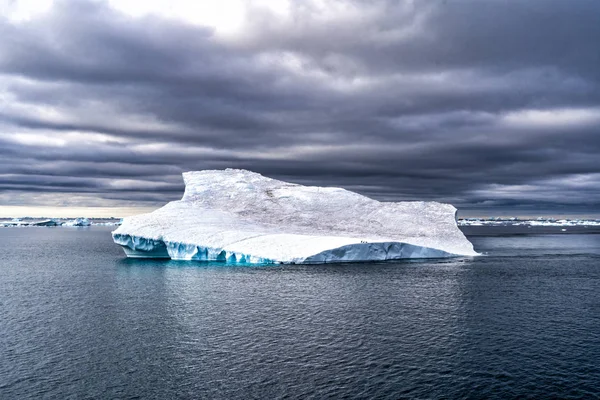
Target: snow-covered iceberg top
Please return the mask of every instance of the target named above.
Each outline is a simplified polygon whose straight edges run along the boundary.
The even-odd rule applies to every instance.
[[[455,219],[456,210],[452,205],[433,202],[380,202],[341,188],[304,186],[272,179],[246,170],[227,169],[184,172],[185,192],[181,201],[174,201],[151,213],[125,218],[121,226],[113,232],[113,240],[122,246],[129,257],[165,257],[188,260],[219,260],[235,263],[312,263],[387,260],[410,258],[432,258],[477,255],[472,245],[458,228]]]

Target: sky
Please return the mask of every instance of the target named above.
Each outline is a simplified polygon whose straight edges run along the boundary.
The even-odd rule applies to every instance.
[[[247,168],[267,176],[301,184],[343,187],[383,201],[432,200],[452,203],[464,214],[600,214],[600,0],[397,0],[393,1],[339,0],[100,1],[0,0],[0,216],[97,213],[120,216],[158,207],[183,195],[182,171],[231,168]]]

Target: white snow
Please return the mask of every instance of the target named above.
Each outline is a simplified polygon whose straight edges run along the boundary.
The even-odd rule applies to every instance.
[[[227,169],[183,173],[186,188],[182,200],[174,201],[151,213],[125,218],[121,226],[112,233],[114,241],[123,246],[129,257],[167,257],[185,260],[220,260],[232,263],[311,263],[386,260],[406,258],[430,258],[477,255],[472,245],[458,228],[455,219],[456,209],[451,205],[432,202],[380,202],[341,188],[303,186],[272,179],[250,171]]]

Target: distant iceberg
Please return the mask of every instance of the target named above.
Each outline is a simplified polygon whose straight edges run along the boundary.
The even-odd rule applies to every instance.
[[[540,217],[535,220],[527,219],[521,219],[514,217],[509,218],[493,217],[488,219],[478,218],[465,218],[458,221],[458,225],[466,227],[469,226],[517,226],[540,227],[596,227],[600,226],[600,220],[584,219],[562,219],[558,220],[553,218],[546,218]]]
[[[77,219],[70,221],[65,222],[63,225],[64,226],[70,226],[74,227],[74,226],[78,227],[83,226],[90,226],[91,224],[91,222],[86,218],[77,218]]]
[[[46,226],[51,227],[60,226],[61,224],[55,220],[53,219],[48,219],[50,220],[46,220],[34,221],[29,224],[29,226]]]
[[[380,202],[341,188],[305,186],[275,180],[247,170],[224,169],[183,173],[185,192],[181,201],[174,201],[151,213],[125,218],[121,226],[112,233],[114,242],[121,245],[129,258],[169,258],[179,260],[212,260],[230,263],[323,263],[394,260],[412,258],[436,258],[477,255],[472,245],[458,228],[455,219],[456,210],[452,205],[433,202]]]

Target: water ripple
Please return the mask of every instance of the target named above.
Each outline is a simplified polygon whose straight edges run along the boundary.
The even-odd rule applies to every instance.
[[[477,249],[489,255],[474,259],[355,265],[236,267],[208,264],[124,260],[105,229],[93,228],[85,231],[34,229],[0,231],[0,399],[66,398],[283,398],[287,399],[362,398],[394,399],[401,398],[598,398],[600,392],[600,269],[597,264],[600,235],[569,235],[561,238],[562,248],[557,248],[555,238],[544,244],[539,237],[474,237]]]

